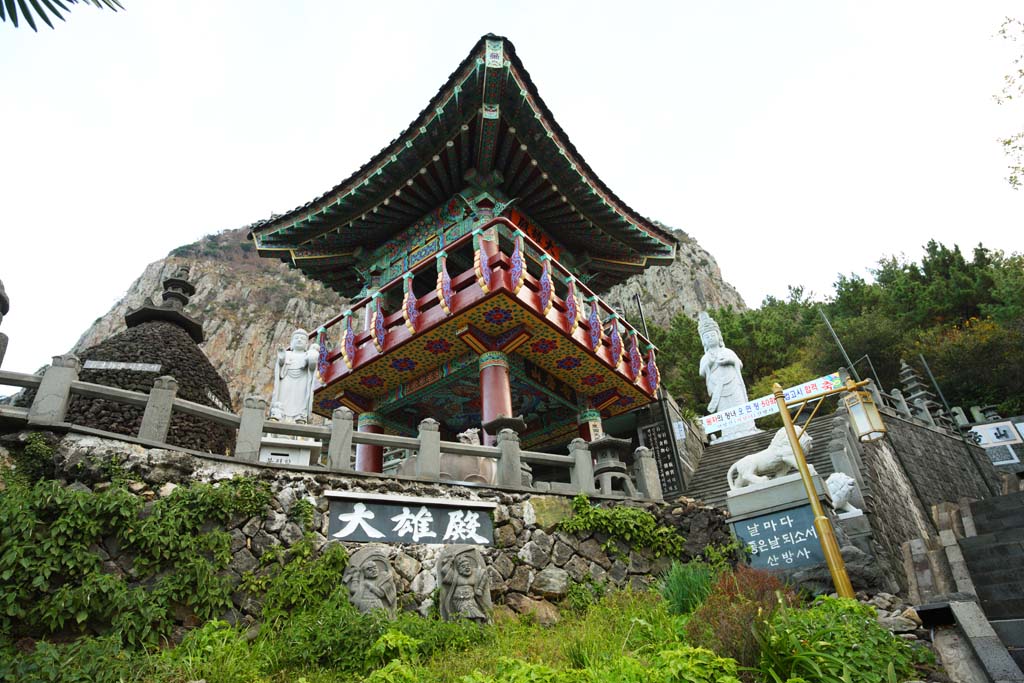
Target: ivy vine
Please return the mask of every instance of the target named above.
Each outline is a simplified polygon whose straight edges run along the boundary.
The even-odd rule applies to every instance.
[[[623,506],[604,508],[592,505],[586,495],[578,495],[573,500],[573,515],[557,524],[559,529],[570,533],[595,532],[606,534],[609,538],[602,545],[603,550],[611,554],[617,554],[616,538],[636,548],[646,548],[651,550],[655,556],[679,557],[683,555],[686,539],[673,528],[659,524],[651,513],[639,508]]]
[[[118,483],[103,492],[76,490],[49,479],[30,483],[18,477],[7,477],[8,488],[0,496],[0,635],[52,633],[70,628],[112,632],[130,646],[152,643],[170,632],[174,605],[184,605],[202,619],[211,619],[231,607],[230,585],[222,572],[231,561],[229,534],[211,527],[237,517],[263,514],[271,498],[268,484],[243,477],[214,484],[197,483],[177,487],[170,495],[148,504]],[[133,557],[133,564],[115,568],[103,560],[99,548],[103,543],[119,545],[123,556]]]

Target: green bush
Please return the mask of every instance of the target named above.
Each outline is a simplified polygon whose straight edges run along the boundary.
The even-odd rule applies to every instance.
[[[796,604],[798,599],[778,578],[767,572],[739,565],[733,571],[722,573],[713,584],[711,592],[700,607],[694,611],[683,627],[687,642],[737,660],[741,666],[752,667],[758,664],[761,647],[757,638],[757,631],[781,605]]]
[[[99,638],[84,638],[68,644],[56,645],[39,640],[31,652],[16,652],[13,647],[0,648],[0,683],[126,683],[130,681],[143,680],[150,671],[144,658],[129,650],[125,650],[117,637],[107,636]]]
[[[660,525],[651,513],[638,508],[623,506],[604,508],[591,505],[587,495],[578,495],[573,500],[573,515],[561,521],[558,526],[562,530],[572,533],[585,532],[601,532],[610,537],[602,547],[605,551],[614,553],[616,549],[614,542],[617,538],[635,548],[647,548],[653,551],[655,556],[679,557],[683,555],[686,539],[673,528]]]
[[[222,621],[213,620],[190,632],[177,647],[163,651],[156,659],[156,667],[161,679],[193,681],[204,680],[208,683],[252,683],[259,680],[265,668],[265,661],[246,639],[244,632]]]
[[[761,656],[758,669],[765,680],[778,681],[794,677],[802,677],[824,683],[878,683],[915,678],[915,665],[933,662],[932,654],[924,648],[912,646],[877,623],[875,609],[851,599],[821,596],[807,609],[781,608],[765,625],[760,634]]]
[[[235,479],[215,485],[199,484],[178,487],[170,496],[157,500],[143,512],[143,501],[117,484],[102,492],[78,491],[48,479],[30,485],[14,480],[0,498],[0,634],[40,636],[70,628],[108,630],[131,646],[152,643],[170,631],[172,607],[180,603],[204,620],[218,615],[231,606],[229,585],[219,573],[230,561],[229,536],[222,531],[206,531],[206,524],[226,521],[235,516],[262,513],[271,497],[267,485],[248,479]],[[133,556],[132,573],[143,583],[131,587],[125,578],[104,568],[94,547],[111,539]]]
[[[659,591],[668,604],[670,612],[677,615],[688,614],[701,605],[710,593],[715,574],[711,566],[697,560],[686,564],[674,560],[669,570],[658,584]]]

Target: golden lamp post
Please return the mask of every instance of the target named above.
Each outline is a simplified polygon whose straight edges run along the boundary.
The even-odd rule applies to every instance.
[[[790,404],[786,402],[781,384],[773,384],[773,391],[804,487],[814,515],[814,524],[837,594],[842,597],[854,598],[855,594],[844,564],[832,526],[821,505],[799,440],[822,404],[821,400],[817,404],[798,435],[794,423],[809,400],[818,400],[834,394],[844,393],[843,402],[847,408],[852,426],[860,441],[865,442],[881,438],[887,431],[877,407],[868,392],[859,390],[869,381],[856,382],[847,378],[846,384],[809,398],[795,400]],[[790,405],[800,405],[795,417],[790,415]]]

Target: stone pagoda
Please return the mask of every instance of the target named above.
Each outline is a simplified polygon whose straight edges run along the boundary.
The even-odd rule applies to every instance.
[[[125,315],[127,330],[105,340],[81,353],[82,370],[78,378],[82,381],[147,393],[155,386],[175,390],[178,398],[228,411],[232,410],[230,395],[226,383],[199,347],[204,339],[202,325],[183,311],[196,289],[188,280],[188,268],[183,267],[163,282],[162,302],[157,304],[150,300]],[[68,409],[68,422],[132,436],[137,434],[142,421],[143,408],[103,400],[74,397]],[[215,453],[225,453],[234,437],[227,429],[193,416],[175,412],[171,420],[166,442],[180,447]]]
[[[551,114],[508,39],[487,34],[477,44],[407,129],[343,182],[301,206],[253,226],[250,233],[260,256],[279,258],[353,300],[349,309],[322,323],[310,339],[321,350],[313,409],[326,417],[342,405],[356,411],[360,431],[414,435],[420,419],[435,418],[444,440],[481,428],[483,443],[493,443],[498,430],[508,427],[519,432],[523,447],[536,450],[563,449],[572,438],[601,438],[603,421],[655,401],[660,380],[653,345],[598,295],[651,265],[672,263],[677,246],[675,238],[620,200],[585,162]],[[356,456],[356,470],[382,471],[381,448],[361,445]]]

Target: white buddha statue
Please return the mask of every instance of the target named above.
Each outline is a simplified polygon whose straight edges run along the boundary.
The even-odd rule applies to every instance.
[[[298,328],[291,336],[290,348],[278,350],[274,379],[274,387],[271,405],[271,418],[293,423],[307,423],[312,410],[313,394],[313,383],[316,370],[319,352],[316,347],[310,347],[308,341],[308,332]]]
[[[709,415],[731,408],[746,404],[749,400],[741,374],[743,365],[736,353],[726,347],[718,324],[705,312],[700,312],[698,320],[698,329],[705,352],[700,361],[699,372],[701,377],[705,378],[708,393],[711,398],[707,408]],[[729,439],[758,432],[752,421],[723,428],[720,439]]]

